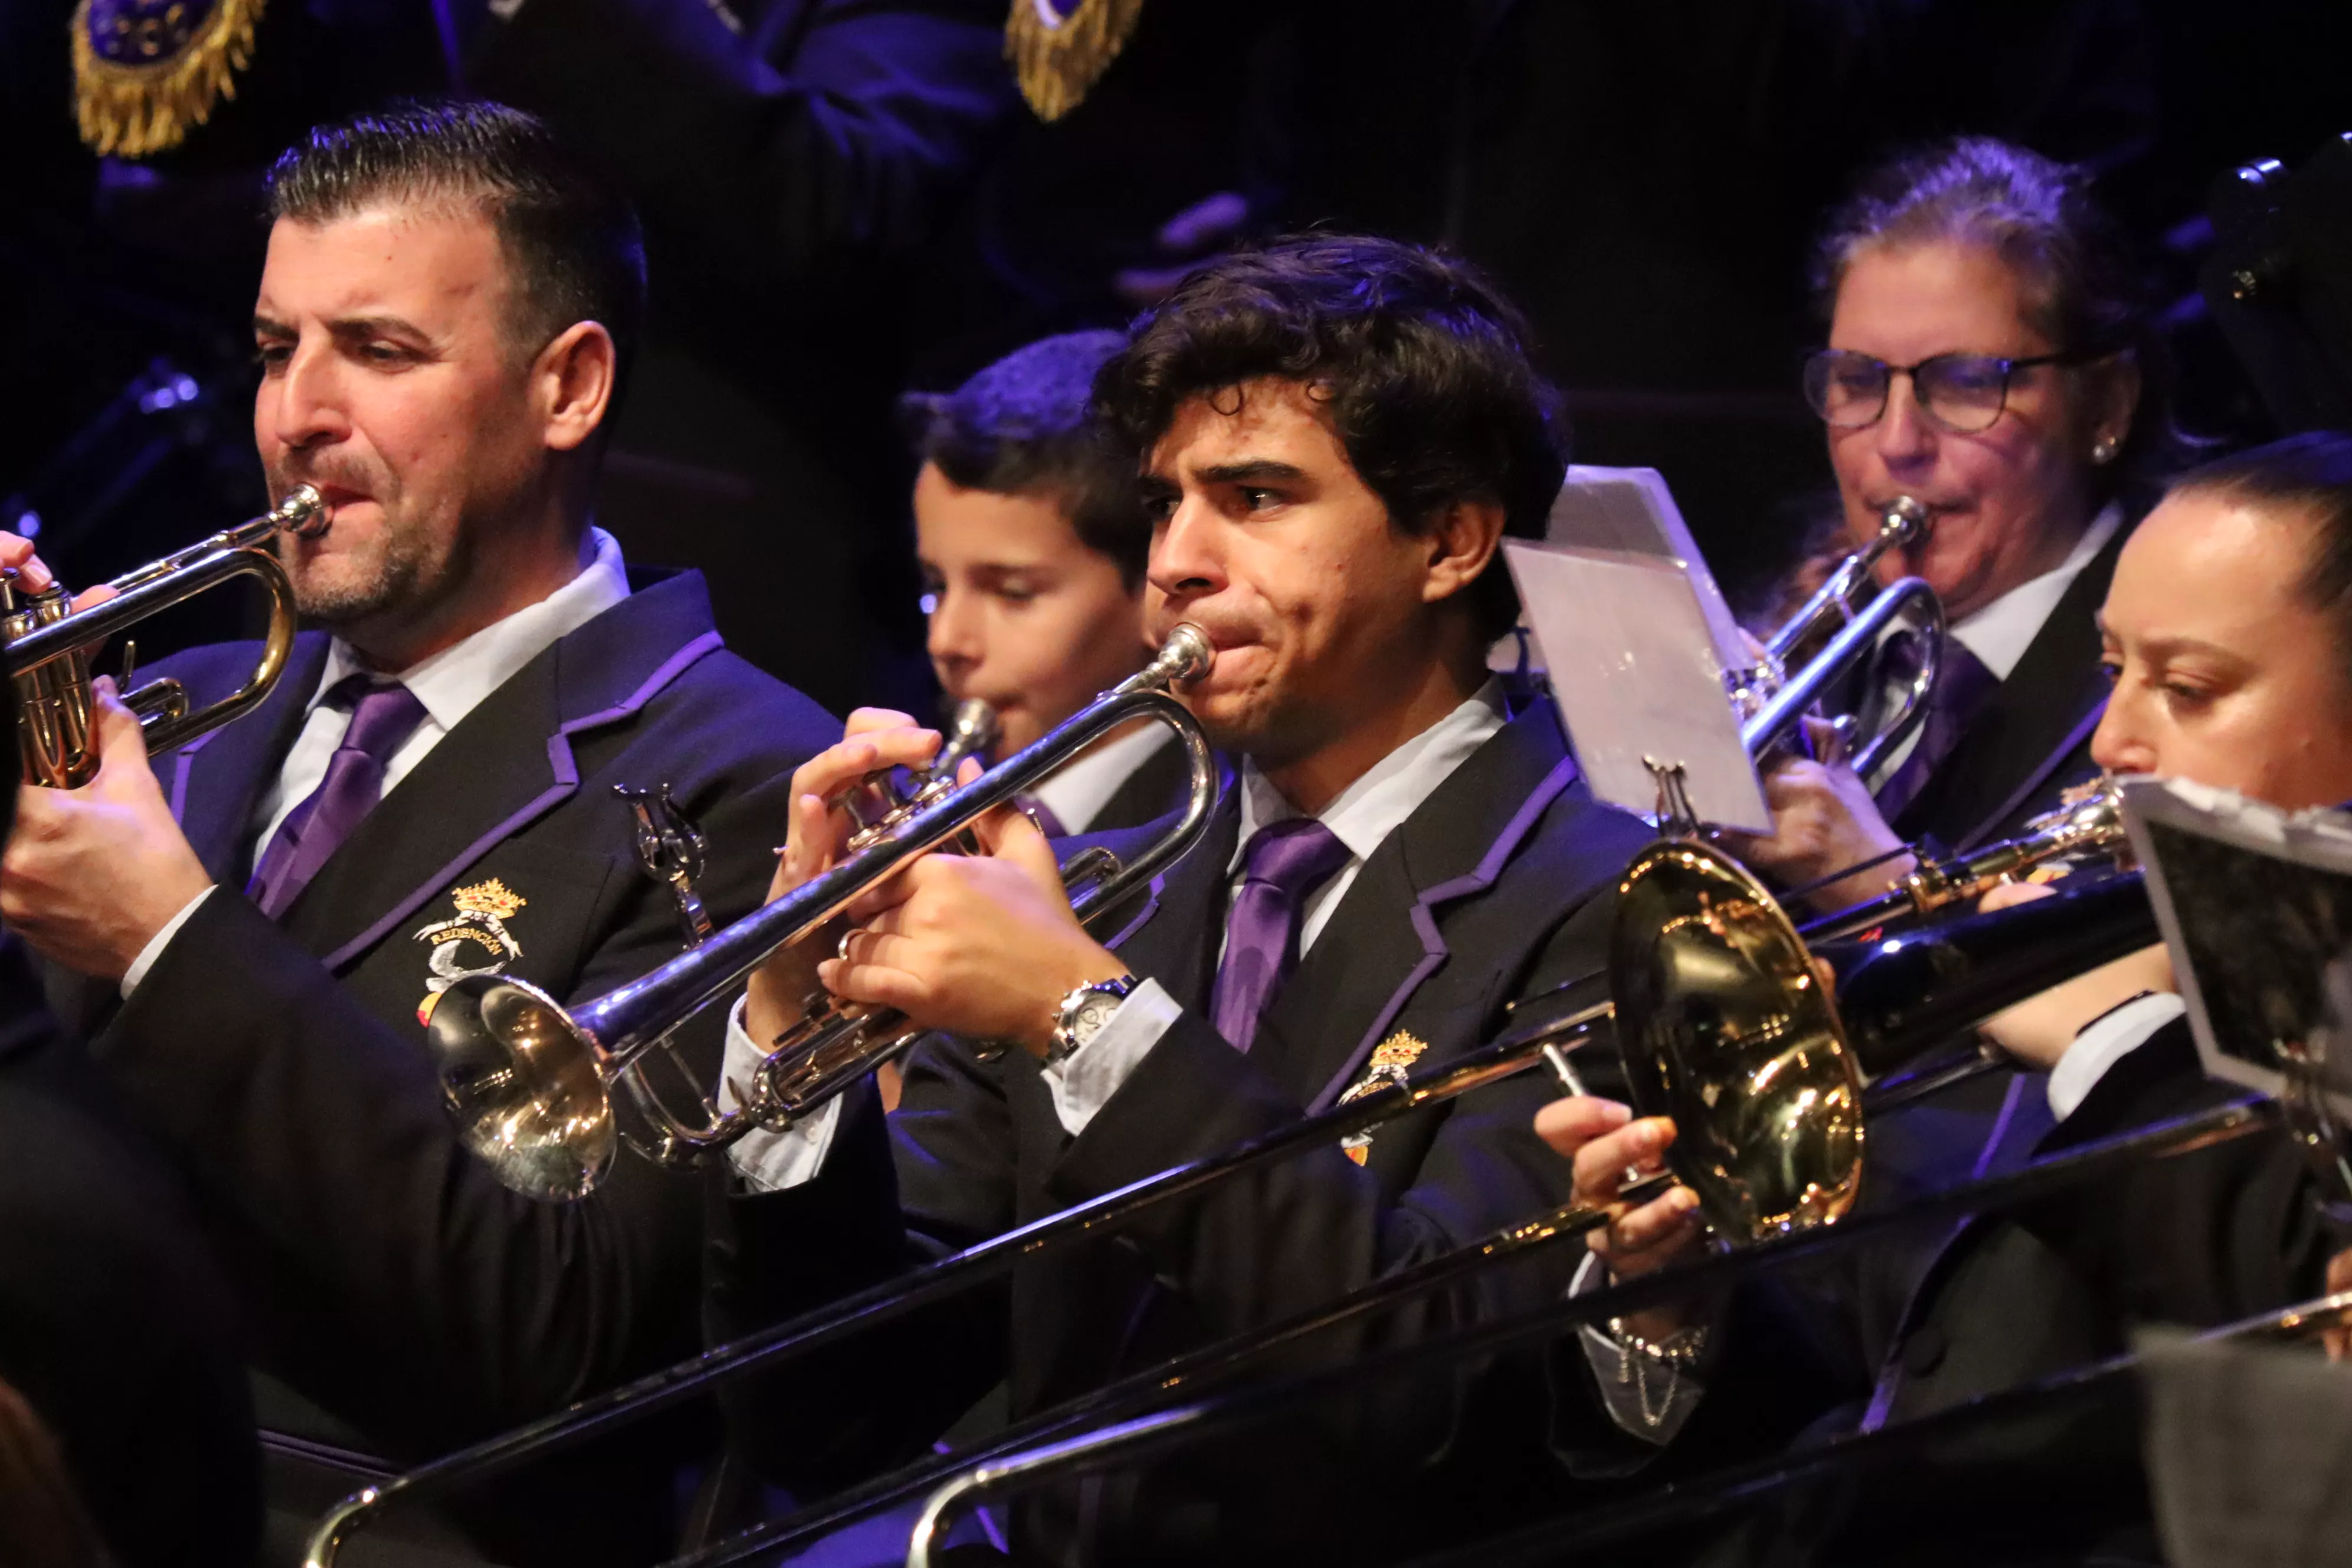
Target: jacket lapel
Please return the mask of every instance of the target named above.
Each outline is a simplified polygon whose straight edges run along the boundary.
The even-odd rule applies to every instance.
[[[2074,750],[2075,739],[2104,702],[2106,685],[2098,667],[2099,636],[2095,618],[2131,528],[2119,531],[2072,582],[2010,675],[1962,737],[1951,759],[1898,820],[1895,828],[1908,837],[1932,832],[1953,848],[1971,847],[2040,789]]]
[[[581,781],[572,738],[584,731],[626,720],[694,663],[721,647],[698,574],[681,574],[655,580],[634,574],[632,596],[546,649],[474,709],[360,825],[289,909],[284,921],[290,934],[336,969],[367,950],[495,846],[514,836],[575,793]]]
[[[1265,1015],[1251,1054],[1314,1110],[1336,1099],[1409,1002],[1444,968],[1450,954],[1438,916],[1447,905],[1487,889],[1577,773],[1549,703],[1531,703],[1459,767],[1368,859],[1318,939]]]
[[[300,633],[280,679],[265,700],[245,719],[206,734],[156,763],[156,770],[174,816],[208,873],[223,886],[242,889],[250,871],[252,818],[257,800],[281,767],[301,729],[329,652],[330,639],[323,632]]]

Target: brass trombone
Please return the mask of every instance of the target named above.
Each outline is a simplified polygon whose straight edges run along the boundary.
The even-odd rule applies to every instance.
[[[1806,923],[1802,930],[1811,940],[1857,934],[1892,922],[1923,917],[1979,896],[1997,886],[2023,879],[2035,871],[2128,858],[2128,843],[2123,822],[2120,794],[2112,776],[2101,776],[2082,795],[2031,818],[2020,837],[1990,844],[1969,855],[1942,861],[1922,857],[1916,869],[1885,894]]]
[[[1214,655],[1206,634],[1190,624],[1177,626],[1150,665],[1025,748],[961,786],[953,782],[956,763],[987,745],[980,715],[967,714],[946,741],[943,759],[899,796],[870,779],[865,794],[879,813],[851,839],[842,862],[644,976],[574,1010],[519,978],[477,975],[445,992],[429,1022],[428,1039],[447,1105],[466,1142],[511,1190],[548,1201],[572,1200],[591,1192],[609,1168],[619,1140],[612,1092],[622,1084],[656,1131],[641,1152],[662,1163],[684,1163],[758,1127],[783,1129],[905,1050],[918,1031],[896,1011],[835,1003],[814,984],[814,960],[825,954],[844,908],[919,856],[951,844],[985,813],[1010,803],[1104,736],[1139,718],[1174,730],[1191,768],[1186,808],[1170,828],[1125,866],[1098,847],[1075,857],[1061,868],[1081,920],[1103,914],[1198,840],[1215,802],[1219,773],[1201,726],[1170,691],[1206,671]],[[798,945],[812,954],[808,1014],[764,1059],[736,1109],[722,1110],[708,1096],[686,1116],[670,1110],[640,1070],[677,1025],[726,993],[777,950]]]
[[[330,526],[328,510],[318,490],[300,484],[271,510],[110,582],[112,596],[79,612],[60,584],[33,593],[12,582],[0,582],[0,637],[18,700],[20,752],[26,783],[68,789],[87,784],[98,770],[89,662],[92,650],[108,637],[240,574],[258,579],[270,597],[270,620],[260,659],[247,683],[229,695],[193,713],[182,683],[166,678],[122,692],[122,700],[140,719],[150,755],[178,747],[245,714],[265,699],[283,671],[298,626],[290,580],[266,543],[278,532],[315,538]],[[128,688],[131,660],[127,656],[123,683]]]
[[[1845,941],[1810,950],[1768,892],[1734,861],[1701,843],[1665,840],[1637,857],[1621,886],[1608,972],[1612,1000],[1528,1025],[1504,1039],[1238,1146],[1018,1227],[932,1265],[354,1495],[317,1527],[307,1564],[328,1568],[349,1536],[390,1507],[487,1479],[611,1426],[820,1351],[1006,1273],[1015,1262],[1097,1239],[1146,1208],[1195,1194],[1244,1171],[1320,1147],[1517,1074],[1613,1022],[1639,1108],[1678,1119],[1670,1169],[1625,1192],[1635,1202],[1677,1181],[1692,1186],[1725,1234],[1755,1243],[1801,1239],[1847,1212],[1859,1180],[1863,1144],[1861,1081],[2005,1006],[2156,939],[2156,921],[2135,872],[2101,879],[2010,910],[1962,918],[1882,942]],[[1023,1423],[1001,1440],[1015,1447],[1121,1418],[1280,1345],[1381,1310],[1606,1223],[1605,1212],[1570,1208],[1514,1226],[1284,1324],[1207,1347]],[[854,1489],[813,1523],[768,1526],[714,1549],[713,1563],[772,1549],[783,1534],[832,1527],[921,1491],[974,1460],[967,1451]],[[2242,1109],[2174,1139],[2231,1137],[2262,1118]],[[1578,1321],[1595,1304],[1630,1301],[1644,1281],[1572,1302]],[[1969,1206],[1966,1192],[1940,1199],[1955,1214]]]
[[[2140,1371],[2147,1357],[2137,1352],[2106,1358],[2043,1380],[1822,1444],[1793,1458],[1784,1454],[1664,1485],[1620,1504],[1581,1510],[1413,1559],[1413,1568],[1497,1568],[1505,1563],[1551,1563],[1565,1551],[1588,1560],[1592,1550],[1752,1506],[1765,1497],[1855,1463],[1896,1459],[1971,1428],[2042,1411],[2053,1404],[2110,1390]],[[931,1568],[950,1521],[983,1500],[999,1500],[1045,1482],[1135,1464],[1317,1398],[1344,1396],[1368,1369],[1353,1365],[1197,1401],[1026,1447],[991,1443],[989,1459],[966,1466],[927,1496],[909,1541],[906,1568]],[[1453,1359],[1551,1336],[1570,1321],[1588,1322],[1637,1310],[1620,1288],[1495,1330],[1465,1331],[1392,1351],[1369,1370],[1376,1375],[1402,1366]],[[2303,1342],[2352,1323],[2352,1293],[2334,1293],[2202,1331],[2192,1337],[2202,1343]],[[2093,1173],[2114,1167],[2116,1152],[2160,1158],[2190,1151],[2205,1130],[2225,1126],[2222,1115],[2210,1113],[2195,1128],[2168,1125],[2154,1139],[2118,1140],[2098,1151]],[[2004,1201],[2020,1201],[2052,1185],[2040,1171],[2027,1184],[2001,1178]],[[1704,1265],[1650,1277],[1660,1283],[1712,1271]],[[2226,1122],[2225,1137],[2253,1131],[2263,1123],[2249,1118]],[[707,1554],[688,1561],[699,1568],[713,1561]]]

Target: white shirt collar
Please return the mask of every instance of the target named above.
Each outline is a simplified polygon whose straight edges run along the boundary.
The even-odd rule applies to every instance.
[[[399,674],[399,679],[420,701],[433,722],[443,733],[455,729],[465,715],[550,646],[628,597],[625,566],[617,542],[607,531],[592,526],[588,533],[593,557],[579,574],[546,598],[482,629]],[[365,667],[341,637],[334,639],[320,682],[309,703],[313,710],[338,681]]]
[[[2115,535],[2124,520],[2121,502],[2112,502],[2094,518],[2069,555],[2058,567],[2018,585],[1950,626],[1950,633],[1997,679],[2006,680],[2074,581]]]
[[[1318,816],[1347,847],[1354,862],[1362,862],[1429,797],[1451,773],[1504,727],[1500,681],[1490,677],[1469,700],[1387,755],[1347,788]],[[1241,828],[1229,869],[1237,868],[1252,836],[1261,826],[1300,815],[1249,761],[1242,768]]]
[[[1051,810],[1067,834],[1084,833],[1127,780],[1162,746],[1172,742],[1175,737],[1166,725],[1149,721],[1133,732],[1097,745],[1066,764],[1036,786],[1033,793]]]

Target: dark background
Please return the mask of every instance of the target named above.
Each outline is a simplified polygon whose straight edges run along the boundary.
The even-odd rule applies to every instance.
[[[1818,429],[1794,392],[1797,356],[1819,338],[1804,280],[1808,237],[1856,171],[1896,148],[1961,131],[1998,134],[2091,166],[2141,243],[2181,362],[2187,423],[2232,440],[2270,434],[2258,403],[2195,295],[2209,185],[2227,168],[2261,157],[2297,163],[2352,123],[2352,5],[2253,0],[1151,0],[1136,39],[1080,110],[1051,128],[1011,110],[972,145],[920,238],[886,267],[706,277],[691,236],[653,222],[654,343],[621,423],[601,515],[636,560],[705,567],[730,643],[832,706],[929,700],[903,494],[911,475],[888,413],[901,386],[944,386],[1037,332],[1122,320],[1119,268],[1181,262],[1154,237],[1165,218],[1221,190],[1245,198],[1248,233],[1328,223],[1448,244],[1489,268],[1535,320],[1547,368],[1567,391],[1580,461],[1660,468],[1734,597],[1757,595],[1782,569],[1829,479]],[[450,79],[425,0],[273,0],[237,94],[179,150],[139,164],[93,159],[74,136],[65,0],[0,0],[0,334],[8,394],[0,425],[0,520],[37,512],[44,552],[71,582],[93,581],[189,542],[262,505],[249,429],[252,371],[246,323],[262,249],[257,171],[305,125]],[[142,632],[142,654],[235,629],[243,610],[221,602]]]

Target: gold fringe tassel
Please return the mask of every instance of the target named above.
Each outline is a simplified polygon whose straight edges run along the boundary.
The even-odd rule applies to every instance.
[[[70,25],[80,138],[98,154],[139,158],[177,146],[193,128],[205,123],[219,100],[235,98],[234,73],[248,65],[265,0],[218,0],[183,48],[145,64],[127,64],[106,58],[92,45],[88,28],[91,0],[79,0]]]
[[[1041,121],[1053,122],[1076,108],[1126,46],[1141,17],[1143,0],[1082,0],[1076,11],[1057,23],[1049,19],[1048,0],[1012,0],[1006,30],[1006,57],[1013,65],[1022,94]]]

